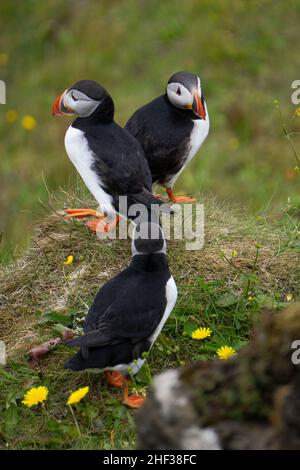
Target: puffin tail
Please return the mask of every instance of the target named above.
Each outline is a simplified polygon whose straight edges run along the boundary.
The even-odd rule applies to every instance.
[[[161,212],[167,213],[171,213],[173,212],[168,204],[162,200],[154,196],[151,192],[144,188],[140,193],[138,193],[134,194],[134,200],[137,204],[141,204],[145,205],[148,209],[151,209],[151,205],[158,205]]]
[[[83,357],[80,351],[79,351],[66,363],[64,364],[64,368],[69,369],[75,371],[84,370],[87,366],[86,367],[86,362]]]

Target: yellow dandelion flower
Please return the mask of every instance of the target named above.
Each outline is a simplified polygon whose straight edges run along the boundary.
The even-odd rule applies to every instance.
[[[48,391],[47,387],[43,386],[38,386],[40,387],[34,387],[27,391],[23,398],[22,402],[25,406],[30,407],[34,406],[45,401],[46,401],[48,395]]]
[[[253,297],[251,296],[249,296],[248,299],[249,302],[252,302],[253,301]]]
[[[0,53],[0,64],[1,66],[5,66],[8,62],[9,57],[8,54],[4,53]]]
[[[13,110],[9,110],[9,112],[8,110],[5,116],[6,120],[9,124],[15,123],[18,118],[18,114],[17,112]]]
[[[37,124],[36,120],[33,116],[29,115],[25,115],[22,119],[22,126],[25,130],[29,131],[33,130],[36,126]]]
[[[295,111],[295,115],[298,117],[300,117],[300,107],[297,107]]]
[[[289,293],[288,295],[287,293],[286,299],[289,303],[293,298],[293,294]]]
[[[229,359],[229,358],[235,354],[236,354],[236,350],[232,347],[228,346],[222,346],[217,350],[217,354],[220,359],[225,360]]]
[[[74,258],[73,255],[69,255],[65,261],[64,262],[65,265],[69,265],[73,263]]]
[[[82,388],[81,388],[76,391],[71,393],[68,399],[67,404],[67,405],[71,405],[79,403],[86,395],[89,391],[89,387],[87,386]]]
[[[232,250],[231,255],[232,258],[236,258],[238,254],[236,250]]]
[[[192,332],[192,338],[194,339],[201,340],[207,337],[211,336],[212,331],[208,328],[205,328],[201,327]]]

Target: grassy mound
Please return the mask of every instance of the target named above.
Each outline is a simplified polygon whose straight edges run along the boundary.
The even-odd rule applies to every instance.
[[[8,357],[7,366],[0,368],[0,443],[5,448],[133,448],[135,440],[133,413],[120,404],[118,391],[110,389],[101,375],[85,373],[75,374],[62,368],[73,351],[62,345],[51,353],[34,370],[28,366],[26,353],[30,348],[58,335],[63,324],[80,331],[83,319],[94,296],[99,287],[128,264],[130,257],[130,242],[126,240],[100,241],[88,231],[82,221],[66,221],[58,209],[62,207],[60,199],[50,201],[51,211],[49,216],[36,227],[32,245],[22,259],[0,271],[0,299],[1,339],[6,342]],[[216,356],[216,350],[223,345],[229,345],[238,350],[247,340],[252,323],[265,305],[280,308],[291,298],[295,299],[298,294],[297,228],[292,221],[272,223],[262,219],[252,219],[240,208],[230,209],[210,199],[205,201],[205,245],[201,251],[186,251],[184,241],[169,241],[168,246],[169,263],[179,289],[177,305],[149,356],[148,363],[136,377],[133,388],[145,389],[151,380],[151,375],[165,368],[181,365],[187,362]],[[26,390],[36,385],[46,385],[49,389],[49,396],[44,409],[40,407],[28,409],[20,402]],[[77,407],[75,411],[82,434],[80,438],[69,409],[65,404],[70,391],[85,385],[90,385],[90,393]],[[192,340],[190,333],[199,326],[210,327],[212,335],[203,341]],[[63,193],[64,200],[72,207],[90,203]],[[64,261],[70,255],[74,256],[73,264],[65,265]]]

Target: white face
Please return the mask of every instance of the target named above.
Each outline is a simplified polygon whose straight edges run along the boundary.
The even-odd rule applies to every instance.
[[[175,82],[167,84],[167,95],[171,103],[175,106],[179,108],[191,108],[193,103],[193,96],[192,92],[187,89],[183,84]],[[197,77],[198,87],[197,91],[199,96],[201,96],[201,83],[199,77]]]
[[[99,105],[101,101],[94,100],[89,97],[83,93],[75,89],[66,90],[63,94],[61,99],[60,110],[63,114],[76,114],[81,117],[86,117],[92,114]]]

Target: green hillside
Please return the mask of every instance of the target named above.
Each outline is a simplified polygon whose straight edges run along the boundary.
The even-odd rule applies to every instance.
[[[295,161],[288,143],[284,138],[274,100],[279,100],[289,128],[299,131],[300,119],[295,116],[295,106],[290,102],[291,82],[299,77],[299,25],[300,3],[294,0],[288,2],[269,0],[184,1],[134,0],[119,1],[37,0],[2,0],[0,6],[0,78],[7,83],[7,105],[0,105],[0,165],[2,256],[5,262],[17,245],[21,247],[27,244],[33,221],[44,213],[40,200],[47,200],[47,187],[52,190],[75,183],[76,175],[65,153],[63,139],[69,121],[51,117],[51,105],[57,94],[80,78],[98,79],[111,93],[116,103],[116,120],[123,125],[136,108],[163,92],[166,81],[175,71],[185,69],[198,72],[202,78],[211,120],[211,131],[208,139],[197,157],[178,182],[178,188],[190,193],[197,192],[213,193],[220,199],[239,201],[253,211],[279,211],[286,208],[289,196],[292,204],[297,202],[296,190],[300,180],[294,170]],[[36,119],[36,127],[33,120],[22,120],[26,115]]]
[[[1,300],[1,338],[6,343],[7,365],[0,368],[0,449],[131,449],[135,447],[135,410],[129,410],[121,404],[121,390],[108,386],[103,375],[90,372],[73,373],[62,366],[75,353],[63,344],[59,346],[40,361],[36,367],[29,367],[27,352],[33,348],[62,334],[63,326],[69,326],[79,335],[82,330],[82,322],[98,288],[127,266],[130,258],[130,240],[97,240],[81,221],[66,221],[58,210],[60,203],[54,198],[52,202],[53,210],[36,228],[31,247],[17,262],[0,269]],[[258,221],[246,212],[216,203],[213,199],[205,198],[206,215],[205,250],[186,251],[184,241],[177,240],[168,242],[168,261],[178,287],[179,296],[176,306],[149,355],[147,362],[132,382],[131,389],[146,393],[154,375],[161,371],[197,361],[216,358],[220,347],[228,346],[238,351],[248,342],[253,322],[259,317],[263,308],[280,309],[299,299],[299,265],[297,257],[297,230],[286,214],[283,225]],[[49,396],[44,409],[40,406],[27,409],[21,401],[30,387],[45,386],[49,389]],[[85,400],[74,408],[81,432],[80,437],[66,403],[69,392],[88,385],[91,389]],[[91,200],[84,200],[65,192],[60,196],[70,204],[90,204]],[[210,329],[211,334],[203,340],[193,339],[192,334],[198,327]],[[74,262],[66,266],[65,261],[71,254]]]

